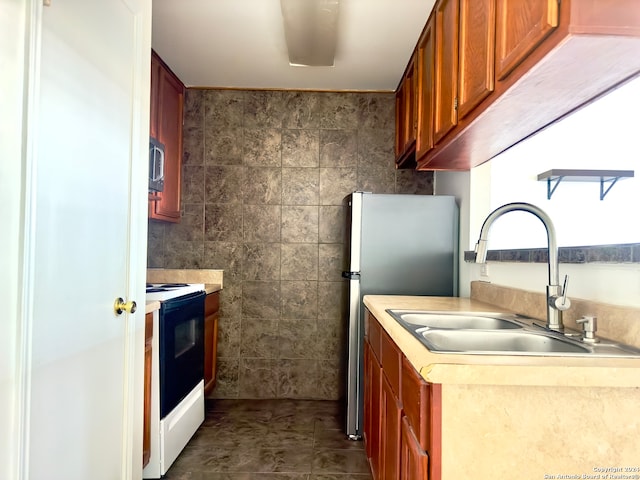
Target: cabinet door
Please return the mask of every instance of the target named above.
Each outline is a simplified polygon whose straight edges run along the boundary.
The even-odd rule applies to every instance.
[[[430,385],[424,381],[417,371],[413,367],[407,358],[403,356],[402,361],[401,394],[401,399],[403,406],[404,413],[411,425],[420,445],[423,450],[430,450],[431,431],[430,418],[431,413],[430,396]]]
[[[422,158],[426,153],[432,149],[434,145],[433,132],[434,127],[433,123],[434,113],[434,48],[434,17],[432,16],[429,20],[419,40],[417,52],[417,109],[416,160]]]
[[[459,76],[458,91],[458,121],[464,117],[494,90],[495,36],[495,0],[460,0],[459,41],[459,65],[458,72]]]
[[[219,293],[215,292],[208,295],[205,299],[205,305],[204,358],[204,392],[206,396],[212,391],[215,385],[217,361],[217,343],[219,315]]]
[[[363,441],[367,458],[371,457],[370,447],[371,445],[371,440],[370,435],[372,422],[371,417],[372,401],[371,403],[372,363],[370,357],[371,353],[369,343],[365,340],[363,348],[363,394],[364,398],[363,413]]]
[[[369,460],[374,480],[380,479],[380,446],[381,412],[380,408],[381,394],[381,367],[377,360],[369,343],[365,342],[365,373],[364,386],[365,390],[364,431],[365,450]]]
[[[144,391],[143,424],[143,467],[147,465],[150,459],[151,447],[151,401],[152,379],[151,375],[152,363],[152,350],[153,328],[153,314],[148,312],[145,316],[145,341],[144,364]]]
[[[404,142],[403,136],[405,131],[404,126],[404,100],[403,96],[404,92],[404,82],[401,82],[396,93],[395,102],[395,154],[396,162],[399,162],[403,152]]]
[[[496,39],[496,76],[501,81],[538,46],[553,30],[558,24],[558,0],[529,0],[525,1],[497,0]]]
[[[180,80],[162,64],[158,70],[157,87],[157,100],[156,113],[158,133],[157,138],[165,147],[164,190],[158,193],[150,208],[150,218],[172,222],[180,222],[181,165],[184,87]]]
[[[395,147],[396,161],[400,165],[410,155],[414,148],[416,139],[417,124],[416,117],[416,98],[417,78],[414,58],[413,56],[407,67],[401,83],[396,94],[396,143]]]
[[[458,0],[439,0],[435,8],[435,78],[434,129],[434,142],[436,143],[457,124],[456,104],[457,100],[458,44],[458,19],[459,13]]]
[[[151,59],[150,95],[150,136],[154,138],[158,138],[158,86],[161,64],[156,56],[152,54]]]
[[[381,428],[380,441],[380,451],[381,459],[379,467],[380,471],[380,478],[384,480],[395,480],[399,478],[400,470],[400,425],[402,413],[402,407],[391,386],[386,376],[383,373],[381,381],[381,392],[380,409],[381,417],[380,424]]]
[[[404,123],[404,151],[405,153],[413,147],[416,139],[416,131],[417,127],[416,122],[416,85],[415,64],[413,56],[407,68],[403,82],[404,85],[403,92],[405,118]]]
[[[401,461],[400,474],[399,478],[402,480],[428,480],[428,463],[429,459],[427,453],[421,448],[417,439],[408,421],[407,417],[403,417],[401,428]]]

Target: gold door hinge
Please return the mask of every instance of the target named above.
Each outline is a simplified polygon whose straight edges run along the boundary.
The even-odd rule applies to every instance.
[[[43,6],[51,6],[51,0],[43,0]]]

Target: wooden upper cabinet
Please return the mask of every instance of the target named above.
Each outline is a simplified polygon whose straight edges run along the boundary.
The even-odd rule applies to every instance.
[[[418,43],[416,59],[417,65],[417,97],[416,101],[417,105],[416,160],[421,158],[434,147],[433,130],[434,79],[434,19],[432,15],[423,31]]]
[[[161,66],[161,63],[158,57],[152,53],[151,60],[150,92],[151,97],[150,102],[150,136],[154,138],[158,138],[158,85]]]
[[[417,129],[416,106],[416,95],[417,75],[415,69],[415,54],[411,59],[406,69],[399,87],[396,93],[396,141],[395,145],[396,163],[399,165],[405,162],[415,150],[416,133]]]
[[[417,123],[416,122],[416,86],[417,80],[415,69],[415,57],[412,57],[406,71],[403,83],[405,84],[404,93],[405,125],[404,125],[405,151],[413,148],[416,138]]]
[[[496,74],[498,79],[502,80],[536,48],[558,25],[558,6],[559,0],[521,0],[517,1],[509,0],[497,0],[496,43]]]
[[[435,7],[435,86],[434,109],[434,142],[436,143],[457,124],[457,114],[456,110],[458,73],[458,23],[459,11],[458,0],[439,0]]]
[[[401,83],[396,92],[395,101],[395,155],[396,163],[400,163],[403,151],[404,141],[403,142],[404,127],[403,122],[404,118],[404,114],[403,110],[404,106],[403,97],[403,83]]]
[[[458,120],[462,119],[494,90],[495,36],[495,0],[460,0],[459,38],[458,97]]]
[[[150,134],[165,146],[164,185],[164,190],[153,195],[150,200],[149,217],[153,219],[174,222],[180,222],[180,205],[181,183],[183,113],[184,93],[184,85],[162,61],[153,51],[152,55],[151,84],[151,107]]]

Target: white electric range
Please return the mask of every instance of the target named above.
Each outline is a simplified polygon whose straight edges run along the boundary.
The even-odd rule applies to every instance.
[[[147,284],[146,293],[146,301],[164,301],[186,295],[192,293],[204,290],[204,284],[200,283],[198,284],[176,283],[166,283],[162,284],[158,283],[159,284]]]
[[[167,283],[165,284],[147,284],[146,301],[160,301],[161,305],[160,310],[154,316],[151,375],[151,440],[149,461],[143,470],[143,479],[159,479],[164,475],[204,420],[204,382],[203,378],[204,358],[204,284]]]

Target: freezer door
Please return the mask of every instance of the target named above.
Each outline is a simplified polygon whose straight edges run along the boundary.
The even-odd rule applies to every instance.
[[[362,295],[375,294],[453,296],[457,295],[457,273],[458,209],[454,198],[449,196],[363,194],[359,264]]]

